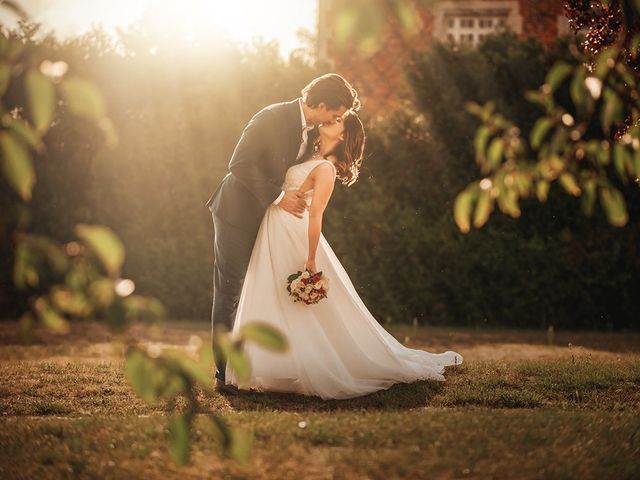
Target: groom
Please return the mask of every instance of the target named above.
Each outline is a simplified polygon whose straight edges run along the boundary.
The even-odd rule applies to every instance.
[[[307,149],[318,136],[318,124],[333,122],[350,109],[358,110],[360,104],[357,93],[345,79],[333,72],[314,79],[301,91],[302,97],[288,102],[277,103],[264,108],[254,115],[245,128],[228,165],[229,171],[205,205],[211,210],[214,226],[214,260],[212,326],[212,340],[215,326],[219,325],[232,330],[243,281],[260,224],[267,208],[273,204],[300,218],[306,207],[303,193],[296,191],[282,191],[281,187],[287,169],[300,161]],[[216,390],[228,393],[236,393],[237,389],[231,385],[225,385],[225,374],[226,362],[222,361],[219,351],[215,351],[216,365]]]

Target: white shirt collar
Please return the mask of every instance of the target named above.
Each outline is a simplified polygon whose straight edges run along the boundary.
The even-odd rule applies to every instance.
[[[299,96],[298,100],[301,116],[301,123],[302,129],[312,130],[315,126],[314,125],[308,126],[304,113],[304,111],[302,105],[302,98],[300,97]]]

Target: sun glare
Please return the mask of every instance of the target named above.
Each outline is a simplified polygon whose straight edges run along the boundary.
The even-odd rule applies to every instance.
[[[126,0],[36,0],[25,0],[24,6],[34,20],[42,22],[47,30],[51,29],[63,37],[80,34],[99,24],[110,32],[138,23],[161,42],[172,39],[178,44],[196,47],[214,42],[222,36],[236,42],[248,43],[257,37],[267,41],[276,40],[280,45],[281,52],[285,54],[301,45],[297,33],[300,29],[315,30],[317,0],[180,0],[138,0],[134,2]]]

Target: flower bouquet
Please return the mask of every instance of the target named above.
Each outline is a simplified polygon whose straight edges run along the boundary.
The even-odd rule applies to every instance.
[[[294,302],[303,302],[308,305],[317,303],[323,298],[327,298],[328,284],[327,277],[323,277],[322,272],[311,273],[306,269],[303,271],[299,271],[289,276],[287,280],[287,290],[292,297]]]

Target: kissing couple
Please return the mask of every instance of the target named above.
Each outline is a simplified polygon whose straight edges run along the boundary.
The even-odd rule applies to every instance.
[[[254,115],[244,129],[228,164],[229,171],[205,204],[211,212],[214,226],[214,253],[212,331],[220,325],[236,336],[244,324],[259,320],[280,331],[288,340],[289,348],[285,353],[274,352],[249,342],[243,346],[251,364],[250,378],[240,381],[225,360],[216,355],[216,390],[233,394],[241,390],[296,393],[330,399],[354,398],[387,388],[396,383],[429,379],[443,381],[445,367],[462,363],[463,357],[455,351],[435,353],[405,347],[381,326],[365,306],[345,270],[322,233],[322,220],[337,179],[347,187],[357,181],[363,160],[366,138],[363,124],[358,115],[361,105],[356,91],[341,75],[330,73],[316,78],[303,88],[299,98],[266,106]],[[287,280],[293,273],[302,270],[306,281],[320,271],[328,289],[326,297],[313,303],[295,302],[287,288]],[[308,293],[313,285],[302,286]]]

